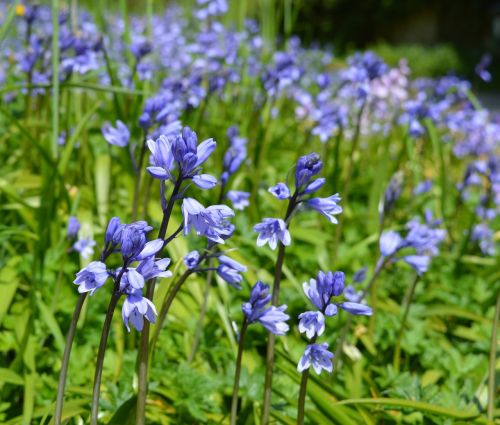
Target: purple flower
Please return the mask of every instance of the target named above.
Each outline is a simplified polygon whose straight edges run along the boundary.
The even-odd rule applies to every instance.
[[[403,245],[403,240],[401,236],[396,231],[390,230],[383,233],[380,238],[379,244],[381,255],[385,257],[389,257],[395,254]]]
[[[102,132],[105,139],[109,144],[114,145],[121,147],[124,147],[128,145],[130,138],[130,132],[125,124],[122,121],[118,120],[116,122],[116,128],[112,127],[108,122],[102,128]]]
[[[341,199],[338,194],[334,194],[327,198],[313,198],[306,201],[306,205],[308,208],[317,210],[321,214],[327,218],[331,223],[337,224],[338,222],[334,215],[338,215],[342,212],[342,208],[337,204]]]
[[[130,332],[129,321],[137,331],[142,331],[144,320],[144,316],[150,323],[155,323],[155,317],[157,314],[154,304],[148,299],[142,296],[141,290],[132,290],[127,296],[123,304],[122,311],[122,319],[128,331]]]
[[[423,274],[427,271],[430,261],[430,257],[426,255],[409,255],[402,258],[408,264],[416,271],[418,275],[422,275]]]
[[[325,274],[323,271],[319,271],[316,279],[311,278],[308,282],[303,282],[303,288],[304,292],[311,302],[317,307],[319,311],[329,316],[334,316],[337,312],[336,304],[331,304],[331,298],[342,295],[344,287],[344,281],[345,277],[343,272],[336,272],[334,273],[330,271]]]
[[[230,145],[224,155],[223,164],[223,171],[221,175],[221,182],[226,183],[231,175],[235,173],[247,157],[247,139],[239,136],[239,129],[235,126],[230,126],[227,131],[227,136],[230,142]]]
[[[415,195],[420,195],[429,192],[432,188],[432,181],[430,180],[425,180],[421,182],[414,188],[413,193]]]
[[[479,77],[482,81],[489,83],[492,79],[492,75],[491,74],[487,69],[491,64],[492,60],[492,58],[490,54],[484,54],[481,58],[480,62],[477,64],[475,68],[475,72]]]
[[[90,292],[91,296],[99,288],[104,285],[105,281],[109,278],[109,274],[104,263],[97,261],[93,261],[80,271],[78,272],[74,281],[74,284],[78,285],[78,292],[81,293]]]
[[[198,146],[197,139],[197,135],[188,127],[184,127],[180,135],[176,137],[168,137],[164,135],[160,136],[156,141],[148,140],[147,144],[151,152],[151,166],[147,168],[148,172],[155,178],[162,180],[176,180],[172,173],[176,167],[179,172],[179,178],[184,179],[192,179],[197,186],[203,189],[208,189],[214,187],[217,181],[214,177],[207,174],[201,174],[201,166],[208,158],[215,148],[216,144],[213,139],[208,139],[202,142]]]
[[[286,246],[290,245],[291,239],[286,223],[281,219],[268,218],[264,218],[262,222],[255,225],[253,228],[254,231],[259,232],[259,235],[256,242],[259,247],[264,245],[268,243],[271,249],[275,249],[279,240],[282,244]]]
[[[225,281],[236,288],[241,289],[240,283],[243,279],[239,273],[247,272],[247,267],[228,257],[224,255],[218,256],[219,265],[217,269],[217,274]]]
[[[380,213],[381,218],[385,217],[393,208],[395,203],[400,196],[402,191],[403,181],[403,172],[397,172],[392,176],[386,189],[384,195],[382,206]]]
[[[72,239],[76,238],[80,229],[80,224],[77,218],[73,216],[70,216],[68,221],[67,232],[67,237],[68,239]]]
[[[354,274],[352,278],[352,281],[355,283],[361,283],[366,279],[367,269],[366,267],[362,267],[361,269],[357,270]]]
[[[153,47],[150,41],[142,38],[137,38],[137,39],[133,41],[130,47],[130,49],[136,60],[138,62],[145,56],[151,52],[153,48]]]
[[[280,200],[284,200],[290,198],[290,191],[288,187],[287,187],[285,183],[280,182],[276,184],[276,185],[269,188],[268,191],[272,194],[278,199]]]
[[[324,316],[321,312],[317,311],[309,311],[302,313],[298,316],[300,320],[299,323],[299,333],[306,333],[307,338],[311,339],[314,335],[321,336],[325,329],[325,320]]]
[[[339,304],[337,305],[340,307],[344,310],[351,314],[356,315],[372,316],[372,309],[369,307],[365,305],[360,303],[347,301]]]
[[[93,240],[89,238],[79,238],[73,245],[73,249],[78,252],[79,252],[83,259],[87,259],[91,257],[92,256],[94,252],[94,248],[93,248],[96,244],[97,243]]]
[[[242,310],[248,323],[252,323],[259,322],[270,332],[277,335],[283,335],[289,330],[289,326],[285,322],[289,319],[288,315],[284,313],[287,307],[285,304],[279,307],[272,306],[268,308],[265,308],[268,303],[271,299],[271,295],[269,293],[269,286],[264,284],[259,280],[252,288],[249,302],[242,304]]]
[[[161,277],[159,278],[164,278],[171,277],[172,273],[166,270],[170,263],[170,259],[166,258],[155,260],[154,256],[149,256],[142,260],[136,268],[137,272],[141,274],[145,280]]]
[[[323,164],[318,154],[316,153],[313,153],[300,157],[297,162],[295,172],[295,182],[297,190],[303,189],[309,182],[312,177],[316,175],[322,170]]]
[[[248,206],[249,206],[249,201],[250,193],[242,191],[241,191],[232,190],[227,192],[227,197],[231,202],[233,206],[234,209],[238,210],[242,210]]]
[[[198,251],[194,250],[184,256],[184,263],[189,270],[193,269],[197,267],[198,265],[200,255],[199,255]]]
[[[224,237],[229,237],[232,233],[233,229],[228,227],[227,218],[234,216],[234,212],[228,207],[224,205],[216,205],[206,208],[193,198],[184,198],[182,206],[182,211],[184,219],[184,233],[187,235],[193,228],[197,235],[202,235],[206,237],[210,240],[217,243],[224,243]]]
[[[105,235],[105,245],[111,244],[115,245],[121,242],[121,234],[122,226],[120,218],[116,217],[112,217],[108,223]]]
[[[299,362],[297,369],[299,372],[303,372],[304,370],[309,369],[311,365],[318,376],[323,369],[331,373],[333,370],[332,358],[335,356],[328,349],[329,346],[327,342],[322,344],[312,344],[307,346],[302,357]]]

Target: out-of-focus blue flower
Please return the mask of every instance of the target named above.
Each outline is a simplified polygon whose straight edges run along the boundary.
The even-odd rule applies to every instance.
[[[365,267],[360,268],[362,269],[357,270],[354,274],[352,278],[352,281],[355,283],[361,283],[366,279],[367,273],[367,268]]]
[[[317,311],[309,311],[302,313],[298,316],[300,320],[298,328],[300,333],[306,333],[307,338],[312,339],[314,335],[321,336],[325,329],[325,320],[324,316],[321,312]]]
[[[399,233],[393,230],[389,230],[382,233],[381,238],[380,236],[379,244],[381,255],[385,257],[389,257],[395,254],[403,245],[403,240]]]
[[[116,128],[112,127],[108,122],[102,128],[102,132],[105,139],[109,144],[121,147],[124,147],[128,145],[130,138],[130,132],[125,124],[122,121],[118,120],[116,122]]]
[[[97,243],[93,240],[89,238],[79,238],[73,245],[73,249],[78,252],[79,252],[82,257],[82,258],[86,259],[90,258],[93,254],[94,252],[94,248],[93,248],[96,244]]]
[[[67,238],[72,239],[76,238],[80,229],[80,224],[77,218],[73,216],[70,216],[68,221],[67,232]]]
[[[133,54],[137,62],[138,62],[145,56],[150,53],[153,49],[152,43],[148,40],[143,38],[134,38],[136,39],[132,41],[130,48],[131,53]]]
[[[227,136],[230,142],[230,145],[224,155],[223,164],[223,171],[221,175],[221,182],[226,183],[231,175],[233,175],[239,168],[247,156],[247,139],[239,136],[239,129],[235,126],[230,126],[227,131]]]
[[[109,222],[105,234],[105,246],[109,245],[107,244],[115,245],[121,242],[121,236],[122,226],[121,221],[119,217],[112,217]]]
[[[438,245],[446,238],[446,230],[432,227],[426,224],[422,224],[417,220],[412,220],[406,225],[409,231],[405,239],[405,245],[415,248],[418,255],[424,254],[433,256],[438,254]]]
[[[316,210],[321,214],[327,218],[331,223],[338,224],[338,220],[333,216],[342,213],[342,207],[337,204],[341,199],[338,194],[334,194],[329,197],[325,198],[313,198],[306,201],[305,204],[308,208]]]
[[[198,264],[200,256],[198,251],[195,250],[190,252],[184,256],[184,263],[188,269],[192,270],[198,266]]]
[[[303,355],[300,360],[297,368],[298,372],[302,372],[312,366],[315,372],[319,375],[323,369],[331,373],[333,370],[332,358],[335,356],[328,349],[329,346],[328,343],[323,343],[321,344],[311,344],[307,346]]]
[[[430,257],[426,255],[409,255],[402,258],[408,264],[416,271],[418,275],[420,275],[424,274],[427,270],[429,266],[430,261]]]
[[[109,274],[104,263],[97,261],[93,261],[80,271],[78,272],[74,281],[74,284],[78,285],[78,292],[81,293],[90,292],[90,296],[105,283],[109,276]]]
[[[425,180],[421,182],[414,188],[413,193],[415,195],[420,195],[429,192],[432,188],[432,181],[430,180]]]
[[[269,192],[274,195],[277,199],[282,200],[290,198],[290,191],[286,184],[281,182],[273,186],[268,189]]]
[[[197,0],[198,5],[204,6],[195,11],[195,17],[200,20],[205,20],[210,17],[213,17],[225,14],[228,10],[227,0]]]
[[[228,257],[224,255],[218,256],[219,265],[216,271],[219,276],[225,281],[236,288],[241,289],[240,283],[244,278],[239,274],[247,271],[247,267]]]
[[[262,222],[255,225],[253,228],[254,231],[259,233],[257,240],[257,246],[262,246],[268,243],[271,249],[275,249],[279,241],[286,246],[290,245],[291,241],[291,237],[286,224],[282,219],[268,218],[264,218]]]
[[[235,210],[242,210],[249,206],[249,201],[250,193],[242,191],[241,191],[232,190],[227,192],[227,197],[231,202]]]
[[[395,203],[400,196],[402,191],[403,181],[403,172],[396,172],[391,178],[387,187],[385,191],[381,208],[379,213],[382,220],[385,217],[391,212],[393,208]]]
[[[494,256],[496,252],[496,248],[494,240],[494,234],[491,228],[485,223],[481,223],[474,226],[472,233],[472,241],[479,241],[479,246],[483,254],[491,256]]]
[[[353,302],[347,301],[349,302],[345,302],[338,304],[339,307],[351,314],[356,315],[360,315],[371,316],[372,314],[372,309],[366,305],[357,302]]]
[[[217,243],[224,243],[224,239],[231,236],[233,229],[228,224],[227,218],[235,216],[233,210],[225,205],[214,205],[206,208],[193,198],[184,198],[182,206],[182,211],[184,219],[184,233],[187,235],[193,228],[198,236],[202,235],[206,237],[210,240]]]
[[[476,66],[475,68],[475,72],[479,77],[482,81],[489,83],[492,79],[492,75],[491,74],[487,69],[491,64],[492,60],[492,58],[490,54],[484,54],[479,62]]]
[[[287,306],[283,305],[279,307],[273,306],[266,308],[266,306],[271,299],[271,295],[269,293],[269,286],[264,284],[259,280],[252,288],[249,302],[242,304],[242,310],[248,323],[260,322],[268,331],[276,335],[283,335],[290,329],[286,322],[290,317],[283,312],[286,310]]]
[[[142,296],[141,291],[133,289],[126,297],[122,307],[122,319],[128,331],[130,332],[129,322],[138,331],[142,331],[144,322],[144,316],[150,323],[155,323],[155,319],[157,315],[156,309],[153,303],[148,299]]]

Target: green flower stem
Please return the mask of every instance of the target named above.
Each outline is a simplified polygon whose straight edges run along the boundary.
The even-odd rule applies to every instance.
[[[79,296],[76,304],[74,310],[67,336],[59,378],[57,393],[56,404],[54,416],[54,425],[61,425],[62,415],[62,411],[64,400],[64,393],[72,346],[79,318],[83,305],[88,293],[81,293]]]
[[[238,349],[235,370],[232,398],[231,409],[231,414],[230,425],[236,425],[238,409],[238,402],[239,386],[241,370],[241,366],[242,356],[244,348],[244,344],[246,332],[248,325],[246,318],[245,318],[240,331]]]
[[[150,322],[145,320],[143,329],[141,333],[140,344],[137,362],[138,364],[138,390],[136,410],[136,425],[145,425],[145,410],[148,387],[149,348]],[[163,217],[158,236],[161,239],[165,239],[169,221],[172,213],[174,204],[176,200],[182,184],[182,179],[179,177],[175,183],[173,190],[166,207],[164,211]],[[146,285],[146,298],[152,301],[153,299],[156,281],[156,277],[148,281]]]
[[[497,346],[498,342],[497,337],[500,318],[500,292],[497,297],[495,312],[493,323],[491,341],[489,361],[488,376],[488,392],[487,415],[489,422],[493,423],[494,415],[495,387],[495,378],[496,356]]]
[[[417,284],[419,280],[419,275],[416,275],[409,289],[409,291],[405,299],[405,304],[404,311],[399,330],[395,347],[393,362],[394,367],[399,373],[400,366],[401,344],[401,340],[405,329],[406,323],[412,301]]]
[[[118,291],[114,291],[111,297],[105,319],[102,331],[100,343],[98,351],[95,373],[94,380],[92,400],[91,417],[90,421],[91,425],[98,425],[99,400],[100,398],[100,386],[102,377],[102,373],[105,351],[112,321],[114,311],[121,295]],[[122,271],[126,269],[125,266]]]
[[[310,369],[310,367],[302,372],[301,382],[300,386],[298,402],[297,425],[304,425],[305,409],[305,400],[307,392],[307,386]],[[317,339],[317,335],[315,335],[307,345],[311,345],[315,343]]]
[[[262,425],[267,425],[269,422],[271,403],[272,393],[272,384],[274,360],[275,343],[276,337],[275,335],[270,333],[269,335],[266,356],[266,368],[264,390],[264,395],[262,415]],[[272,297],[272,305],[276,306],[279,302],[279,297],[280,285],[285,254],[285,247],[280,241],[279,245],[274,277]],[[297,190],[293,195],[289,202],[285,216],[285,220],[288,228],[290,218],[298,203],[297,201],[298,197]]]

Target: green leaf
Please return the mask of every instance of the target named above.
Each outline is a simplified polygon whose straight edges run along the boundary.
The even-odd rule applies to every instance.
[[[15,385],[24,385],[25,382],[22,377],[15,372],[13,370],[4,368],[0,368],[0,383],[7,383]]]
[[[401,399],[387,398],[382,398],[372,399],[367,398],[363,399],[350,399],[337,402],[335,405],[377,405],[405,409],[411,409],[431,414],[466,420],[467,419],[472,420],[476,418],[480,415],[478,412],[466,412],[460,411],[454,408],[449,408],[435,405],[425,402]]]
[[[64,337],[56,320],[54,316],[50,310],[42,300],[39,294],[37,294],[37,302],[41,315],[41,317],[49,329],[54,338],[55,344],[60,353],[62,354],[64,350],[65,342]]]
[[[136,413],[136,407],[137,397],[138,396],[134,395],[127,400],[118,408],[113,416],[108,423],[108,425],[132,425],[135,423]]]

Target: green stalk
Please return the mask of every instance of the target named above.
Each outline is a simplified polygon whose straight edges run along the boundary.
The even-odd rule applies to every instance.
[[[79,295],[73,314],[67,336],[59,378],[57,393],[56,404],[54,416],[54,425],[61,425],[62,415],[62,411],[64,400],[64,394],[71,351],[79,317],[81,312],[81,310],[88,293],[83,293]]]
[[[99,400],[100,398],[100,386],[102,378],[102,373],[105,351],[110,330],[113,316],[115,309],[121,294],[115,290],[111,297],[108,307],[102,331],[100,343],[98,351],[95,373],[94,380],[92,400],[91,416],[90,421],[91,425],[98,425]],[[125,266],[122,270],[126,270]]]
[[[52,88],[53,86],[51,102],[52,100],[52,128],[51,147],[52,157],[57,158],[57,153],[59,130],[59,50],[59,0],[52,0]]]
[[[266,356],[266,368],[264,388],[264,395],[262,415],[262,425],[267,425],[269,422],[272,394],[272,384],[274,360],[275,344],[276,336],[271,333],[269,335]],[[272,297],[272,305],[276,306],[279,302],[279,297],[280,285],[285,254],[285,246],[280,241],[279,245],[274,277]],[[288,223],[291,216],[297,205],[298,195],[296,191],[289,202],[285,216],[285,221],[288,227]]]
[[[309,368],[302,372],[299,394],[298,402],[297,421],[297,425],[304,425],[305,409],[305,400],[307,392],[307,386],[309,374]],[[317,334],[311,340],[308,345],[311,345],[315,343],[317,339]]]
[[[489,361],[488,378],[488,393],[487,414],[488,420],[493,424],[494,414],[495,388],[495,369],[496,363],[497,339],[497,334],[499,325],[500,317],[500,292],[497,297],[494,320],[493,319],[493,324],[491,340]]]
[[[136,425],[145,425],[145,410],[148,387],[149,348],[149,344],[150,326],[149,321],[145,321],[143,329],[141,333],[140,346],[138,356],[138,389],[137,402]],[[174,204],[176,200],[182,184],[183,179],[179,176],[175,183],[172,193],[164,212],[162,221],[158,236],[161,239],[165,239],[169,221],[172,213]],[[146,283],[146,299],[153,300],[156,279],[152,279]]]
[[[410,308],[415,290],[420,276],[416,275],[409,290],[407,297],[405,297],[404,307],[404,311],[399,330],[395,348],[393,360],[393,366],[399,373],[400,367],[401,342]]]
[[[239,339],[238,350],[236,362],[235,373],[233,388],[231,408],[231,414],[230,425],[236,425],[238,415],[238,400],[239,388],[241,369],[242,356],[244,348],[244,344],[246,332],[248,325],[246,318],[245,318],[241,328]]]

